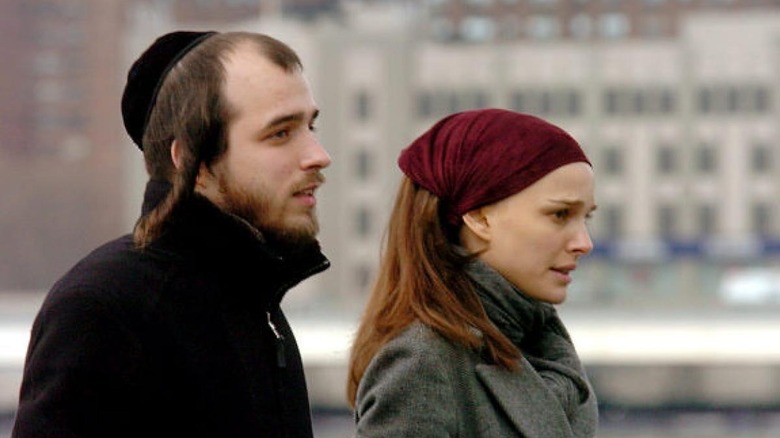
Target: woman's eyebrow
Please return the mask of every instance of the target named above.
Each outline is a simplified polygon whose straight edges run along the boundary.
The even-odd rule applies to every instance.
[[[562,204],[571,207],[577,207],[585,205],[584,201],[577,199],[571,199],[565,198],[557,199],[553,198],[548,200],[549,202],[558,204]],[[598,206],[595,203],[590,209],[591,212],[596,210]]]

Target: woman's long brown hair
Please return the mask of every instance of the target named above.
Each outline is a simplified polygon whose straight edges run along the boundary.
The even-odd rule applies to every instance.
[[[347,398],[350,405],[355,406],[358,385],[367,367],[380,348],[398,335],[414,321],[420,321],[448,340],[474,350],[483,351],[486,357],[494,363],[511,370],[516,369],[516,360],[521,353],[489,320],[464,271],[464,266],[471,258],[458,251],[444,229],[440,221],[439,198],[404,177],[400,185],[388,226],[378,273],[351,350],[347,389]],[[475,327],[481,334],[475,333]]]

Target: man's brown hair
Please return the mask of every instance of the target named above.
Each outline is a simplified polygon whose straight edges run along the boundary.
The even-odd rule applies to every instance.
[[[175,207],[194,193],[196,181],[201,164],[209,166],[224,154],[229,146],[227,142],[227,133],[232,113],[223,91],[226,78],[224,64],[229,55],[245,44],[251,44],[264,57],[287,72],[302,71],[302,64],[296,53],[284,43],[266,35],[246,32],[230,32],[213,35],[187,53],[170,71],[162,83],[149,119],[143,139],[144,158],[150,179],[171,182],[172,188],[165,198],[149,212],[140,218],[135,227],[134,240],[137,247],[144,247],[160,236]],[[181,151],[181,164],[178,170],[171,159],[171,145],[176,139]]]

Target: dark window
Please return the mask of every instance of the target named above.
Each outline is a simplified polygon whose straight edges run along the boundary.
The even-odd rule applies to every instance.
[[[420,92],[417,97],[417,113],[419,117],[424,118],[430,118],[433,114],[433,98],[429,92]]]
[[[677,157],[676,150],[670,146],[666,145],[660,147],[657,151],[657,168],[659,173],[663,175],[668,175],[674,173],[677,168]]]
[[[580,103],[581,97],[576,91],[572,91],[567,94],[567,110],[568,114],[572,116],[578,116],[581,112],[581,101]]]
[[[757,87],[754,91],[754,107],[757,112],[770,112],[771,92],[765,87]]]
[[[360,149],[355,155],[355,171],[357,176],[359,180],[363,181],[368,180],[372,176],[373,168],[373,162],[371,153],[364,149]]]
[[[356,94],[355,105],[356,109],[355,110],[357,119],[361,121],[367,121],[371,116],[371,101],[369,93],[365,91],[360,91]]]
[[[771,210],[768,204],[759,203],[752,206],[752,226],[754,233],[761,236],[765,236],[771,234]]]
[[[624,163],[623,162],[623,156],[622,151],[615,147],[610,147],[604,151],[604,165],[605,173],[609,175],[621,175],[623,172]]]
[[[668,90],[664,90],[658,95],[659,101],[659,111],[664,114],[670,113],[675,111],[676,105],[676,101],[673,92]]]
[[[608,90],[604,96],[604,109],[607,114],[615,114],[619,112],[619,107],[620,93],[616,90]]]
[[[366,265],[358,265],[355,269],[355,284],[359,289],[363,290],[367,289],[370,285],[372,275],[372,271],[370,267]]]
[[[717,221],[715,208],[711,205],[700,205],[697,211],[698,234],[703,237],[710,236],[715,234]]]
[[[699,92],[698,97],[698,101],[699,111],[705,114],[713,112],[713,90],[706,88],[702,88]]]
[[[705,144],[699,146],[696,156],[696,169],[702,173],[711,173],[715,172],[717,165],[717,159],[715,147]]]
[[[356,229],[359,236],[365,237],[370,235],[372,226],[371,221],[371,216],[370,212],[366,206],[362,206],[357,209],[356,214]]]
[[[659,236],[665,238],[671,238],[675,236],[677,224],[677,211],[672,205],[661,205],[658,210],[658,228]]]
[[[619,207],[612,205],[605,207],[603,212],[599,211],[599,216],[603,215],[604,233],[605,237],[612,240],[621,238],[623,234],[623,216],[622,211]]]
[[[527,106],[527,100],[524,93],[519,91],[515,92],[511,95],[511,106],[515,111],[522,112],[527,112],[526,104]]]
[[[753,145],[751,153],[751,170],[756,173],[763,174],[769,172],[773,167],[773,158],[771,149],[767,143],[757,143]]]

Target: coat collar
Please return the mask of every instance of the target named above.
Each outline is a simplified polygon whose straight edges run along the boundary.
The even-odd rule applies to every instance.
[[[176,208],[166,230],[161,237],[150,245],[150,249],[164,252],[183,259],[194,266],[215,272],[235,287],[231,288],[238,291],[253,290],[264,290],[263,301],[278,305],[286,291],[305,279],[328,268],[330,263],[320,250],[319,243],[315,241],[308,245],[292,249],[284,249],[273,247],[265,242],[258,230],[239,218],[226,213],[202,196],[193,195]],[[170,189],[169,183],[151,180],[147,185],[144,202],[144,213],[152,210],[167,194]]]
[[[565,438],[574,437],[571,428],[564,412],[559,406],[559,402],[551,392],[547,391],[541,377],[533,372],[529,372],[531,365],[526,361],[521,359],[521,370],[517,372],[511,372],[497,365],[477,364],[476,369],[477,375],[480,380],[494,397],[500,407],[507,415],[515,428],[519,431],[521,436],[544,438]]]

